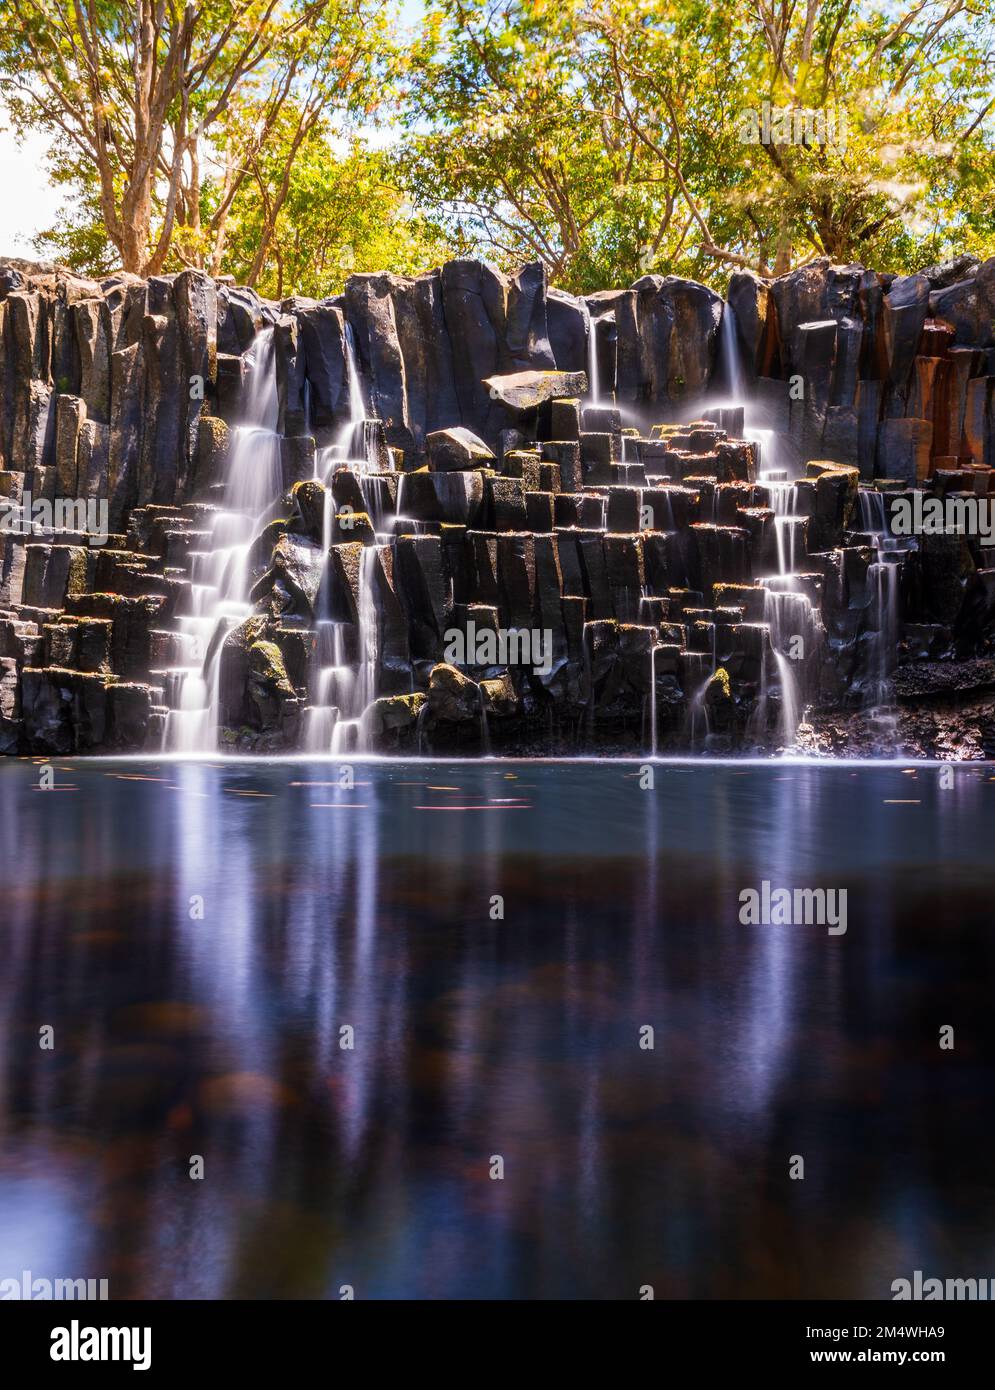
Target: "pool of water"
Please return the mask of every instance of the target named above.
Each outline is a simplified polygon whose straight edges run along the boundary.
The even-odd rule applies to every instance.
[[[934,766],[658,763],[650,788],[634,763],[356,762],[352,789],[332,762],[58,762],[50,789],[40,762],[0,763],[0,843],[5,871],[0,939],[0,1277],[106,1277],[112,1297],[328,1297],[497,1298],[634,1298],[649,1284],[657,1297],[887,1297],[897,1277],[995,1277],[992,837],[995,767],[958,767],[952,787]],[[743,925],[739,895],[762,884],[846,890],[846,928]],[[938,1045],[944,1026],[954,1027],[954,1049]]]

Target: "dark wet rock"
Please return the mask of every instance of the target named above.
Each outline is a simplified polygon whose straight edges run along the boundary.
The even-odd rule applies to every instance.
[[[778,328],[776,307],[769,283],[750,270],[735,272],[729,280],[728,301],[734,312],[736,331],[736,344],[747,379],[752,382],[759,376],[769,376],[775,363],[778,347]]]
[[[310,384],[311,419],[315,427],[343,425],[350,415],[346,346],[345,318],[341,307],[324,302],[299,309],[300,341],[306,378]]]
[[[360,572],[364,547],[360,541],[338,543],[329,552],[330,577],[329,584],[334,616],[356,624],[358,619]]]
[[[859,471],[854,467],[823,461],[814,461],[807,464],[806,477],[815,481],[814,506],[809,521],[807,540],[809,551],[829,550],[841,544],[843,533],[850,525],[856,507],[859,477]]]
[[[646,276],[616,302],[615,315],[618,337],[618,368],[617,395],[626,403],[675,404],[699,398],[711,379],[723,302],[714,292],[694,282],[671,277]]]
[[[312,478],[294,484],[291,490],[293,524],[300,529],[303,536],[320,545],[324,532],[327,492],[323,484],[316,479]]]
[[[249,647],[247,655],[248,669],[247,693],[255,712],[259,728],[264,731],[281,727],[287,702],[296,701],[296,693],[289,679],[280,648],[274,642],[261,640],[253,642]]]
[[[424,691],[379,698],[373,702],[367,716],[368,729],[373,746],[382,751],[398,750],[413,752],[419,716],[428,698]]]
[[[376,545],[376,533],[371,519],[367,511],[355,511],[348,508],[335,512],[331,520],[331,545],[358,541],[365,547]]]
[[[273,550],[270,569],[252,587],[251,598],[255,604],[268,599],[273,612],[285,617],[292,615],[312,619],[315,615],[325,569],[326,555],[321,546],[305,537],[287,533],[280,536]]]
[[[586,370],[588,343],[588,319],[581,300],[561,290],[552,287],[547,291],[546,310],[548,333],[556,368],[565,372]]]
[[[774,488],[757,476],[772,467],[795,479],[786,529],[806,635],[817,643],[799,692],[815,702],[811,738],[833,742],[851,708],[879,690],[882,664],[891,672],[907,745],[977,755],[986,689],[958,678],[912,698],[905,683],[995,653],[995,550],[982,535],[921,535],[881,553],[874,534],[881,498],[858,498],[858,480],[872,480],[891,501],[918,487],[947,502],[988,498],[995,447],[993,264],[962,257],[906,277],[819,261],[770,282],[745,271],[731,276],[729,295],[741,364],[750,383],[751,419],[771,432],[745,442],[743,409],[716,370],[722,302],[703,286],[658,275],[581,301],[550,288],[538,264],[508,276],[469,260],[421,276],[357,275],[335,300],[288,299],[277,305],[198,272],[92,282],[59,269],[6,262],[0,278],[0,504],[71,496],[110,501],[111,534],[103,547],[69,514],[26,535],[0,529],[0,747],[9,752],[141,751],[162,734],[167,671],[190,660],[176,619],[194,614],[215,574],[232,427],[243,421],[258,329],[273,327],[282,475],[247,556],[256,617],[210,639],[208,659],[222,662],[224,746],[266,753],[296,746],[301,705],[334,622],[336,648],[351,665],[370,658],[382,747],[477,752],[492,735],[503,752],[646,748],[649,691],[656,693],[660,746],[678,749],[707,721],[711,749],[735,750],[777,733],[779,689],[771,663],[764,580],[779,570]],[[550,655],[549,668],[473,666],[474,712],[456,721],[435,717],[425,695],[453,624],[539,630]],[[356,420],[346,356],[352,342],[367,419]],[[598,404],[585,399],[592,324],[600,378]],[[880,654],[884,592],[893,594],[891,661]]]
[[[435,720],[450,723],[461,723],[479,719],[481,706],[481,695],[477,684],[451,664],[440,663],[433,667],[430,678],[427,699],[427,709]]]
[[[487,444],[470,430],[460,426],[436,431],[428,435],[426,442],[430,470],[441,471],[487,468],[496,463],[495,456]]]
[[[970,277],[933,290],[928,299],[929,313],[953,327],[955,343],[987,347],[995,345],[995,256],[978,265]]]
[[[482,520],[485,499],[484,476],[480,470],[434,472],[421,470],[404,476],[402,495],[403,516],[418,521],[434,521],[476,526]]]
[[[506,671],[499,676],[487,678],[481,681],[479,688],[482,695],[484,710],[488,718],[507,719],[515,716],[519,712],[520,704],[510,673]]]
[[[450,608],[440,539],[435,536],[401,536],[396,545],[394,576],[398,591],[403,594],[409,621],[409,636],[412,658],[436,660],[441,653],[443,635],[447,627]]]
[[[463,420],[476,422],[476,428],[489,440],[494,439],[507,422],[504,407],[491,399],[484,380],[507,365],[504,342],[507,324],[508,280],[497,271],[479,261],[458,260],[446,263],[441,272],[443,311],[451,343],[455,390],[460,416]]]
[[[313,437],[305,435],[284,437],[280,443],[280,458],[283,486],[285,490],[291,489],[300,482],[312,479],[315,471],[315,442]]]
[[[884,336],[889,365],[890,382],[899,387],[904,386],[908,380],[923,328],[930,311],[930,283],[923,274],[897,277],[884,297]]]
[[[896,699],[904,703],[909,703],[984,693],[995,691],[995,659],[945,663],[922,661],[909,664],[898,669],[891,678]]]

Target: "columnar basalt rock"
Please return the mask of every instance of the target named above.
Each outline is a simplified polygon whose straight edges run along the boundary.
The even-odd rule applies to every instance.
[[[508,277],[474,260],[415,277],[355,275],[339,297],[274,303],[195,271],[143,281],[120,274],[97,284],[52,267],[0,264],[0,751],[57,754],[161,748],[187,672],[203,670],[215,723],[204,745],[263,751],[329,747],[307,740],[344,721],[362,746],[397,751],[528,752],[775,749],[793,741],[806,707],[817,721],[887,702],[895,670],[985,660],[995,647],[995,540],[990,531],[895,536],[894,507],[914,494],[987,503],[995,450],[995,264],[965,258],[906,277],[819,261],[770,282],[746,271],[732,276],[727,304],[706,287],[660,275],[584,300],[549,287],[538,265]],[[244,546],[225,537],[226,504],[258,461],[276,460],[275,482]],[[250,617],[219,623],[205,651],[191,652],[189,629],[209,583],[231,588],[234,565]],[[271,343],[275,426],[245,430],[265,332]],[[746,401],[723,399],[737,379],[746,382]],[[741,372],[719,358],[733,343]]]

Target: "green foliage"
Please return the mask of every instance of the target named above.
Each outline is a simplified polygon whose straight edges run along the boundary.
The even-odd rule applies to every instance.
[[[742,265],[775,274],[820,255],[898,270],[913,270],[957,251],[995,254],[995,0],[727,0],[720,6],[701,0],[434,0],[411,41],[398,37],[399,0],[205,0],[184,9],[169,6],[150,53],[140,62],[137,17],[153,13],[153,0],[66,6],[54,0],[21,0],[0,10],[0,90],[15,130],[42,129],[54,140],[50,174],[70,195],[67,216],[40,243],[46,252],[94,274],[123,263],[150,272],[194,265],[231,273],[273,295],[331,293],[352,270],[418,271],[447,254],[482,255],[507,268],[539,258],[562,287],[581,292],[630,284],[646,272],[683,274],[723,289],[730,270]],[[756,137],[756,121],[766,112],[817,112],[832,121],[828,140],[816,131]],[[136,115],[145,84],[158,82],[166,100],[158,136]],[[399,138],[380,151],[367,138],[378,122]],[[96,69],[84,61],[85,40],[96,44]],[[167,80],[170,53],[184,78]],[[151,180],[142,159],[147,146],[155,163]]]
[[[386,156],[357,141],[336,154],[327,131],[317,128],[297,152],[292,162],[288,195],[280,212],[265,263],[255,284],[262,294],[278,298],[291,292],[318,298],[340,291],[350,273],[388,269],[406,275],[431,269],[450,253],[444,238],[424,217],[411,210],[393,180]],[[246,185],[233,204],[223,265],[240,283],[246,279],[260,241],[260,231],[273,186],[283,171],[284,154],[275,142],[259,160],[259,179]],[[208,202],[217,190],[207,189]]]
[[[86,5],[62,5],[59,0],[21,0],[0,10],[0,91],[15,131],[40,130],[53,138],[53,175],[74,190],[78,211],[50,240],[79,261],[105,259],[93,240],[94,211],[125,269],[150,275],[176,263],[217,269],[231,204],[257,174],[257,164],[274,142],[282,146],[288,162],[271,193],[251,274],[257,276],[288,189],[290,163],[314,130],[336,118],[346,130],[353,121],[367,121],[390,94],[394,62],[389,23],[392,0],[200,0],[183,6],[140,0],[125,5],[94,0]],[[221,182],[210,221],[204,221],[204,184]],[[296,116],[296,128],[288,131],[289,112]]]
[[[416,199],[505,265],[539,256],[560,284],[578,291],[628,283],[645,271],[686,274],[721,286],[736,264],[777,272],[818,255],[909,269],[956,250],[995,252],[995,146],[991,116],[995,83],[994,0],[909,0],[908,10],[871,0],[810,0],[802,7],[732,0],[720,6],[687,0],[436,0],[412,62],[407,141],[398,163]],[[761,112],[765,101],[772,108],[825,113],[831,121],[828,140],[801,129],[802,138],[747,143],[743,112]]]

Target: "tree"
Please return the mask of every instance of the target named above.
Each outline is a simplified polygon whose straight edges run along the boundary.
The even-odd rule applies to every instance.
[[[297,113],[287,112],[285,124],[254,160],[252,173],[231,205],[224,267],[240,283],[253,284],[264,294],[278,299],[291,292],[318,298],[340,291],[349,273],[387,269],[403,274],[428,270],[445,259],[450,249],[438,229],[411,209],[394,181],[388,157],[358,140],[337,143],[328,129],[319,122],[289,155],[285,142],[294,143],[298,126]],[[208,188],[209,201],[223,192]]]
[[[398,157],[398,167],[416,199],[437,211],[452,229],[504,263],[540,258],[558,283],[591,289],[611,281],[615,273],[636,276],[648,247],[658,247],[673,225],[675,201],[669,175],[655,152],[624,119],[624,95],[619,74],[584,5],[575,0],[496,3],[492,0],[442,0],[430,14],[413,60],[406,119],[412,133]]]
[[[415,56],[408,120],[410,132],[400,164],[415,195],[461,235],[503,262],[540,257],[560,284],[579,290],[629,282],[645,270],[672,271],[721,284],[731,265],[780,272],[823,253],[841,261],[878,258],[896,269],[913,267],[954,249],[995,252],[995,161],[991,119],[995,78],[994,0],[908,0],[905,10],[887,0],[730,0],[722,6],[688,0],[436,0]]]
[[[824,254],[838,261],[881,259],[899,268],[966,245],[962,208],[973,178],[995,190],[995,159],[989,115],[995,103],[995,7],[990,0],[909,0],[907,8],[852,0],[754,0],[735,11],[744,40],[737,65],[741,93],[736,148],[726,147],[728,183],[724,192],[709,201],[711,217],[700,250],[724,262],[782,271],[797,261]],[[670,4],[650,2],[646,25],[625,24],[615,3],[593,0],[594,20],[646,113],[671,111],[673,45]],[[975,241],[978,250],[995,250],[995,223],[990,220]]]
[[[368,109],[377,83],[370,79],[382,45],[386,0],[201,0],[181,6],[176,0],[86,0],[17,0],[0,15],[0,93],[8,105],[15,130],[42,129],[55,138],[55,177],[74,188],[83,206],[96,202],[103,227],[125,270],[145,275],[161,272],[171,255],[184,264],[218,266],[230,207],[288,103],[293,102],[299,123],[298,145],[330,110]],[[218,152],[224,164],[224,180],[207,225],[202,218],[202,166]],[[77,251],[86,243],[85,214],[73,231]],[[240,118],[247,105],[256,113],[251,127]],[[292,140],[286,149],[292,161],[296,147]]]

